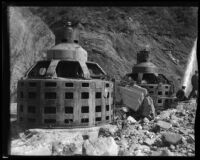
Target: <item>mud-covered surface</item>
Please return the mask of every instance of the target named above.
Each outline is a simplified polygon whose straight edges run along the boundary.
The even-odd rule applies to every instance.
[[[160,112],[153,121],[146,118],[140,119],[128,116],[123,123],[119,118],[113,124],[97,128],[96,130],[90,131],[72,132],[68,130],[40,129],[34,129],[24,130],[17,125],[16,121],[12,120],[11,125],[11,154],[14,155],[90,155],[133,156],[195,156],[195,136],[194,131],[196,111],[196,103],[192,101],[188,103],[181,103],[174,107]]]

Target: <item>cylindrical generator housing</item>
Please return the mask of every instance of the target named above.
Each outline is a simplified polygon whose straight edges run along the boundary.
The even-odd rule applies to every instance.
[[[91,127],[93,126],[112,122],[113,116],[113,85],[112,81],[107,81],[107,76],[105,72],[97,63],[88,61],[88,56],[87,51],[82,48],[79,44],[77,44],[73,38],[73,29],[70,27],[71,23],[68,23],[68,27],[64,36],[64,41],[61,43],[56,45],[47,51],[47,59],[39,61],[28,70],[23,78],[18,81],[17,96],[17,114],[19,123],[29,128],[34,127],[62,127],[66,128],[83,127]]]
[[[90,127],[103,124],[112,122],[113,116],[113,83],[109,81],[97,80],[78,80],[74,79],[60,80],[32,80],[25,79],[27,80],[20,80],[18,83],[18,102],[17,111],[18,119],[19,123],[27,127],[63,127],[67,128],[76,127]]]

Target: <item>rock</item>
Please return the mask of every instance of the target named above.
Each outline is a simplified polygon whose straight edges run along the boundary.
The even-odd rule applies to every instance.
[[[127,149],[129,146],[128,142],[126,138],[122,138],[120,142],[121,142],[121,144],[122,148]]]
[[[194,143],[194,139],[190,136],[187,138],[187,142],[190,143]]]
[[[175,120],[171,120],[170,123],[171,123],[173,127],[180,127],[179,123]]]
[[[74,143],[70,143],[70,144],[64,146],[63,149],[63,155],[74,155],[75,150],[77,149],[75,144]]]
[[[163,134],[164,141],[168,143],[168,144],[172,144],[175,145],[179,143],[182,139],[182,138],[179,134],[171,133],[167,133]]]
[[[170,145],[170,148],[173,152],[175,150],[175,146],[174,145]]]
[[[135,151],[134,155],[135,153],[135,156],[144,156],[145,154],[140,150],[136,150],[138,151]]]
[[[144,140],[144,144],[146,144],[150,146],[153,145],[156,139],[145,138],[147,139]]]
[[[166,150],[159,151],[155,151],[150,155],[155,156],[173,156],[173,152],[172,154],[169,150],[165,149]]]
[[[144,123],[147,124],[149,123],[149,119],[145,117],[143,120]]]
[[[129,116],[127,119],[128,123],[131,124],[135,124],[137,122],[133,117]]]
[[[63,147],[64,147],[62,143],[63,142],[54,141],[52,144],[52,155],[62,155],[63,151]]]
[[[137,128],[138,130],[142,130],[142,126],[140,124]]]
[[[118,145],[117,145],[112,137],[99,137],[99,138],[91,140],[86,140],[83,145],[83,148],[86,155],[103,155],[112,156],[116,156],[118,155],[119,149]]]
[[[164,150],[163,149],[160,156],[173,156],[173,153],[171,152],[167,149]]]
[[[159,121],[156,123],[160,128],[167,129],[168,129],[172,127],[172,125],[171,124],[164,121]]]
[[[183,135],[188,135],[188,134],[190,131],[186,129],[180,129],[179,132],[185,134]]]
[[[112,132],[111,134],[108,128],[100,128],[99,130],[98,137],[103,136],[104,137],[108,137],[112,135]]]
[[[166,111],[165,111],[161,112],[161,114],[159,116],[161,120],[162,120],[166,119],[170,117],[170,112]]]
[[[143,101],[142,105],[140,109],[140,112],[142,116],[147,117],[153,119],[155,118],[156,114],[155,113],[155,109],[153,101],[151,97],[149,96],[147,97],[145,97]]]

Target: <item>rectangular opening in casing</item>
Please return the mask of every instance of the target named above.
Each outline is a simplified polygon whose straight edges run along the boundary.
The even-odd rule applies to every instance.
[[[33,123],[37,122],[36,121],[36,119],[32,118],[28,118],[28,122]]]
[[[168,95],[170,93],[167,91],[166,90],[165,95]]]
[[[23,119],[21,116],[19,119],[22,123]]]
[[[19,109],[20,107],[20,112],[23,112],[23,105],[20,105]]]
[[[44,113],[47,114],[55,114],[56,112],[56,107],[45,107],[44,109]]]
[[[106,120],[109,120],[109,116],[106,116]]]
[[[66,92],[65,95],[65,99],[73,99],[73,92]]]
[[[158,95],[162,95],[162,91],[158,91]]]
[[[56,99],[56,92],[46,92],[45,95],[45,99]]]
[[[56,123],[56,119],[44,119],[44,123],[48,123],[46,124],[52,123]]]
[[[165,86],[166,89],[170,88],[168,87],[170,86]]]
[[[28,95],[29,99],[35,99],[36,97],[36,93],[34,92],[29,92]]]
[[[24,96],[23,92],[20,92],[20,98],[24,98]]]
[[[89,118],[82,118],[81,121],[81,123],[88,123],[89,122]]]
[[[101,98],[101,92],[96,92],[96,96],[97,100],[99,98]]]
[[[109,105],[106,105],[106,111],[109,111]]]
[[[55,82],[46,82],[45,85],[45,87],[56,87],[57,85],[57,83]]]
[[[64,122],[65,123],[69,124],[73,122],[73,119],[65,119]]]
[[[109,87],[110,86],[109,83],[106,83],[106,87]]]
[[[99,105],[100,106],[96,106],[95,111],[96,112],[101,112],[101,106]]]
[[[89,87],[89,83],[82,83],[82,87]]]
[[[73,83],[65,83],[65,87],[73,87]]]
[[[82,106],[81,111],[81,113],[89,113],[89,106]]]
[[[24,82],[21,82],[21,87],[25,86],[24,85]]]
[[[37,83],[33,82],[29,82],[29,86],[32,87],[36,87]]]
[[[101,117],[97,117],[96,116],[95,121],[101,121]]]
[[[87,92],[82,92],[81,95],[81,99],[89,99],[89,93]]]
[[[28,108],[28,113],[36,113],[36,109],[35,106],[29,105]]]
[[[153,91],[149,91],[149,94],[154,94],[154,92]]]
[[[162,103],[162,100],[160,99],[158,99],[158,103]]]
[[[155,87],[153,86],[149,86],[150,89],[153,89]]]
[[[72,114],[73,112],[73,107],[69,106],[66,106],[65,109],[65,113],[67,113]]]

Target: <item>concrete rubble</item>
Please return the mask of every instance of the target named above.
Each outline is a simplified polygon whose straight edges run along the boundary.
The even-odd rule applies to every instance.
[[[19,129],[14,121],[12,121],[11,130],[12,128],[11,153],[13,155],[82,155],[117,156],[115,155],[122,156],[195,156],[195,143],[194,126],[196,111],[196,106],[187,107],[191,104],[183,103],[176,107],[163,111],[152,120],[145,117],[138,119],[131,115],[128,116],[123,127],[116,122],[105,126],[97,127],[90,131],[86,129],[82,129],[81,131],[70,131],[66,129],[60,129],[56,131],[55,129],[50,130],[46,129],[31,129],[24,131]]]

